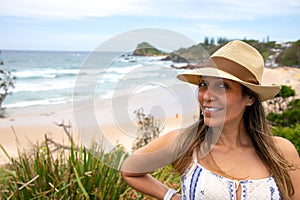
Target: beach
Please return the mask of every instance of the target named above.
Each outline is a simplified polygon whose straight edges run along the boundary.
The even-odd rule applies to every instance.
[[[160,88],[160,90],[155,88],[149,97],[149,91],[128,97],[120,97],[108,100],[93,102],[92,105],[87,102],[80,104],[68,103],[56,105],[25,107],[27,108],[10,109],[6,118],[0,118],[0,143],[11,157],[17,157],[19,151],[30,151],[33,145],[42,143],[45,139],[45,135],[60,144],[69,144],[69,140],[63,129],[59,124],[71,125],[70,131],[73,135],[75,140],[78,144],[89,145],[93,139],[100,143],[104,141],[110,148],[118,144],[124,145],[129,152],[138,127],[133,110],[143,107],[146,114],[151,113],[159,120],[163,129],[161,135],[171,130],[187,126],[195,121],[197,114],[195,99],[191,98],[192,90],[187,92],[187,88],[182,86],[171,89]],[[279,84],[290,85],[296,92],[298,99],[300,92],[300,69],[288,67],[282,67],[278,68],[266,68],[263,78],[263,83],[272,84]],[[5,164],[8,160],[5,154],[1,150],[0,155],[0,164]]]
[[[265,68],[263,78],[263,82],[267,84],[274,84],[291,86],[296,92],[296,98],[300,98],[300,68],[286,67],[280,67],[276,68]]]
[[[193,93],[189,86],[184,84],[182,87],[176,87],[176,89],[168,88],[169,93],[163,88],[157,88],[125,96],[94,102],[92,100],[75,104],[69,103],[65,104],[42,106],[36,106],[24,108],[9,109],[6,118],[0,118],[0,143],[11,157],[17,157],[19,151],[29,152],[35,144],[42,144],[45,140],[45,135],[57,143],[64,145],[69,145],[70,141],[67,135],[64,131],[62,125],[71,126],[69,130],[72,134],[76,143],[89,148],[94,140],[99,144],[104,143],[105,148],[110,149],[119,144],[125,147],[126,151],[131,152],[132,145],[137,133],[138,126],[136,117],[134,111],[143,107],[145,115],[151,114],[159,121],[161,130],[161,135],[173,129],[181,128],[194,122],[197,109],[192,109],[196,106],[194,98],[187,98],[189,95],[185,95],[184,91],[190,90],[191,96]],[[7,156],[1,150],[0,155],[0,164],[4,164],[8,162]]]

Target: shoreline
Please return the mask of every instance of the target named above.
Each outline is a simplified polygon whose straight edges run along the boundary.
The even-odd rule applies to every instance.
[[[91,105],[81,102],[75,105],[70,103],[60,105],[38,106],[25,108],[11,109],[7,118],[0,118],[0,143],[11,157],[18,157],[18,150],[29,151],[32,145],[39,144],[45,141],[45,134],[56,142],[61,143],[69,142],[68,136],[64,133],[63,128],[56,125],[63,123],[72,126],[71,130],[78,144],[82,144],[89,148],[94,140],[100,145],[104,140],[108,147],[113,147],[118,144],[122,144],[129,153],[138,130],[137,122],[133,111],[142,107],[144,108],[144,114],[150,113],[164,125],[164,128],[160,134],[161,135],[171,130],[185,126],[193,122],[192,112],[193,108],[186,109],[191,105],[192,98],[186,99],[180,97],[187,88],[178,87],[175,93],[165,94],[165,90],[161,91],[154,90],[148,95],[149,91],[142,92],[132,98],[124,96],[111,100],[98,101]],[[0,152],[0,165],[8,162],[2,149]],[[181,98],[179,102],[172,96],[176,93],[177,98]],[[187,105],[180,105],[180,103],[185,104]]]

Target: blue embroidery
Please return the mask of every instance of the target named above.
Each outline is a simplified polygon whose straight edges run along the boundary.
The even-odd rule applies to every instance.
[[[246,200],[246,195],[247,189],[245,184],[243,184],[242,187],[242,193],[243,195],[242,196],[244,200]]]
[[[181,200],[195,200],[197,193],[197,200],[203,199],[204,195],[204,194],[208,195],[211,197],[215,196],[213,194],[205,194],[208,192],[205,190],[202,189],[204,188],[200,185],[206,183],[201,181],[202,176],[204,180],[206,175],[213,175],[219,178],[222,182],[226,184],[228,189],[226,189],[229,194],[229,199],[234,200],[236,195],[235,186],[235,181],[233,181],[222,176],[217,175],[213,173],[205,173],[205,167],[204,169],[200,166],[197,165],[192,171],[191,168],[185,171],[187,172],[191,170],[190,173],[183,173],[181,180],[181,184],[182,192]],[[269,186],[269,195],[271,196],[270,200],[281,200],[279,191],[276,183],[274,178],[271,175],[271,177],[265,181],[268,181],[270,185]],[[241,188],[241,200],[247,200],[249,197],[247,193],[249,192],[248,189],[248,185],[256,184],[255,181],[249,180],[242,180],[240,181],[239,181]],[[250,192],[256,192],[251,190],[250,190]]]
[[[195,198],[196,189],[199,177],[202,170],[202,168],[201,168],[198,166],[197,166],[193,173],[190,185],[190,200],[194,200]]]
[[[232,181],[228,181],[229,190],[230,194],[230,199],[233,200],[235,199],[234,196],[235,198],[233,186],[233,182]]]
[[[181,179],[181,183],[182,193],[184,195],[181,196],[181,200],[187,200],[186,193],[186,187],[185,182],[187,178],[185,174],[184,174]]]
[[[270,186],[271,200],[281,200],[281,196],[276,183],[273,177],[270,177],[268,181],[269,183],[270,181]],[[277,196],[276,194],[277,192]]]

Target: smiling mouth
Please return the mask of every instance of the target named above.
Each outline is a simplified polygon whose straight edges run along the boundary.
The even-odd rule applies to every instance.
[[[212,107],[204,107],[204,111],[215,112],[213,111],[218,111],[222,110],[222,108]]]

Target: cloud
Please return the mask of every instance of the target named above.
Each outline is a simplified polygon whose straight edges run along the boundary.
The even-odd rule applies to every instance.
[[[256,18],[278,15],[300,15],[300,2],[297,0],[255,0],[247,1],[225,0],[204,0],[200,1],[192,0],[167,0],[163,1],[143,0],[78,0],[74,1],[70,0],[45,0],[41,1],[31,0],[10,0],[10,1],[2,1],[0,15],[3,16],[13,16],[35,18],[62,19],[81,19],[87,17],[131,16],[144,16],[151,17],[174,18],[194,19],[197,20],[201,19],[212,20],[241,20],[246,19],[250,20]]]
[[[117,33],[142,28],[149,27],[164,28],[177,31],[191,38],[194,38],[197,42],[207,36],[213,37],[244,38],[244,37],[261,39],[268,35],[275,39],[288,40],[298,39],[299,31],[297,20],[300,14],[300,0],[255,0],[247,1],[225,0],[166,0],[162,1],[144,0],[34,0],[10,0],[8,1],[0,1],[0,11],[1,43],[3,48],[14,49],[93,49],[99,43],[108,39]]]
[[[252,14],[252,16],[258,15],[258,17],[263,16],[294,15],[299,15],[300,8],[300,4],[293,0],[288,0],[284,1],[280,0],[257,0],[245,1],[223,0],[215,0],[216,4],[218,2],[226,4],[229,10],[238,12],[241,16],[244,12],[247,15]]]
[[[139,0],[128,0],[124,1],[120,0],[79,0],[75,1],[69,0],[45,0],[41,1],[29,0],[24,1],[22,0],[9,0],[1,3],[1,7],[0,15],[5,16],[13,16],[35,18],[63,19],[80,19],[84,17],[104,17],[116,15],[125,15],[130,13],[139,12],[139,7],[136,7],[135,4]]]

